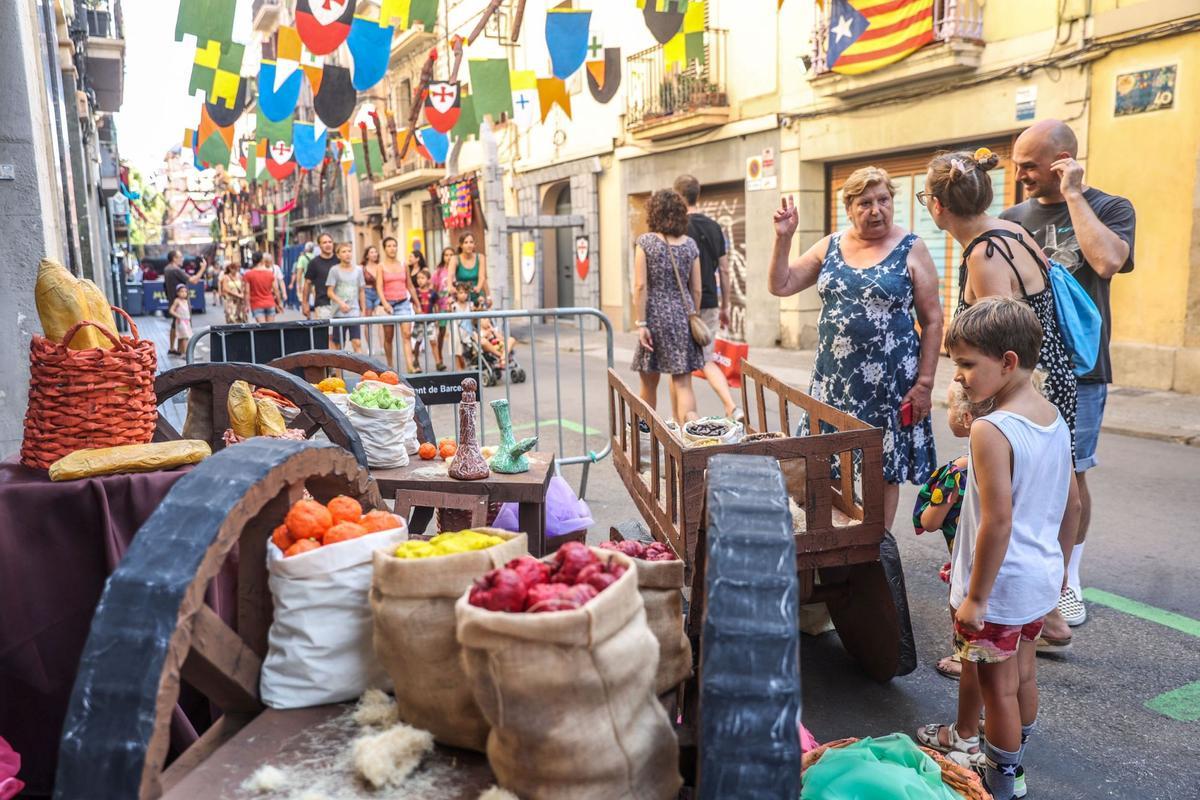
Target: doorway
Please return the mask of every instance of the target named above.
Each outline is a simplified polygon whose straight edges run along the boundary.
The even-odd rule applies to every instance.
[[[575,306],[574,271],[575,258],[574,239],[575,230],[570,228],[552,228],[543,230],[542,237],[543,268],[542,291],[542,306],[547,307],[571,307]],[[572,199],[569,181],[562,181],[546,188],[542,201],[542,213],[549,215],[570,215],[572,211]]]

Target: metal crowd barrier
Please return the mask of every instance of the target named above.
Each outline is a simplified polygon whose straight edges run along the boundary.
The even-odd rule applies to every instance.
[[[542,398],[550,388],[538,378],[546,371],[538,368],[539,337],[547,339],[539,347],[546,348],[552,335],[555,421],[559,433],[555,467],[583,465],[578,496],[585,497],[590,466],[610,456],[612,446],[606,425],[593,437],[588,437],[588,373],[596,375],[596,390],[606,396],[607,370],[587,370],[584,319],[595,318],[605,338],[606,367],[614,365],[614,344],[612,323],[605,314],[594,308],[561,308],[557,309],[504,310],[400,316],[396,315],[328,319],[329,349],[337,348],[338,329],[361,325],[363,352],[383,359],[382,334],[391,333],[393,341],[393,369],[404,378],[437,375],[431,342],[437,335],[438,323],[447,323],[443,356],[448,372],[458,372],[455,363],[461,350],[460,324],[467,321],[478,332],[480,319],[490,319],[498,328],[506,346],[515,323],[527,323],[528,342],[517,342],[528,353],[515,358],[525,372],[532,391],[534,435],[541,436],[541,428],[550,424],[542,414]],[[308,349],[318,349],[316,334],[323,326],[306,321],[273,324],[270,330],[255,331],[253,325],[236,326],[237,330],[215,331],[210,328],[198,329],[187,344],[186,363],[195,363],[198,345],[207,340],[212,353],[213,338],[248,336],[251,363],[265,363],[284,354],[296,352],[297,331],[308,330]],[[573,323],[578,339],[582,452],[568,455],[564,436],[562,380],[561,376],[564,336],[572,337],[570,330],[564,331],[564,323]],[[400,327],[411,324],[413,336],[420,339],[420,373],[411,373],[403,362]],[[486,401],[489,387],[482,386],[482,376],[489,372],[482,347],[475,346],[475,362],[465,366],[481,376],[481,396]],[[512,369],[498,370],[496,387],[503,386],[505,398],[512,404]],[[263,354],[255,341],[278,331],[280,349]],[[480,408],[480,439],[486,434],[490,409]],[[588,448],[588,439],[599,437],[604,445],[598,452]],[[453,421],[457,438],[458,417],[455,403]],[[527,409],[517,408],[518,422]]]

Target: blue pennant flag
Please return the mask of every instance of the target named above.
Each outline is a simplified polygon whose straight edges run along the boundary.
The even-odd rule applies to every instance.
[[[294,159],[300,167],[309,170],[314,170],[322,164],[326,154],[327,130],[323,129],[318,136],[314,123],[296,121],[293,126]]]
[[[587,55],[588,33],[591,15],[591,10],[561,9],[548,9],[546,20],[546,39],[552,63],[554,77],[565,80],[573,74],[582,66]]]
[[[356,90],[365,91],[375,86],[385,75],[388,67],[392,37],[395,28],[391,26],[381,26],[380,21],[358,16],[354,16],[346,43],[353,58],[352,83]]]
[[[296,67],[276,89],[276,74],[277,64],[273,61],[262,61],[258,78],[258,108],[270,121],[282,121],[294,112],[300,94],[303,72]]]
[[[445,164],[448,155],[450,141],[447,133],[440,132],[431,127],[427,126],[417,130],[417,135],[421,143],[429,153],[432,161],[437,165]]]

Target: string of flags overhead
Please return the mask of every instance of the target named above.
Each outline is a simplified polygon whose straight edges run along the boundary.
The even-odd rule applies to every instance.
[[[611,102],[621,87],[622,56],[620,47],[607,47],[591,30],[592,10],[575,8],[570,0],[547,9],[543,34],[549,56],[549,74],[510,68],[508,58],[476,58],[464,55],[503,0],[491,0],[468,37],[451,36],[445,80],[433,80],[437,51],[431,51],[414,94],[411,115],[400,128],[386,102],[362,97],[386,78],[394,35],[418,26],[431,32],[438,23],[441,0],[380,0],[378,18],[365,13],[375,8],[357,0],[296,0],[294,26],[281,26],[264,45],[257,76],[241,76],[246,46],[233,41],[233,23],[237,0],[180,0],[174,39],[192,36],[196,41],[188,94],[205,97],[198,122],[184,133],[183,145],[192,150],[198,168],[241,164],[250,183],[284,180],[297,171],[323,171],[331,166],[370,177],[381,174],[389,157],[399,164],[412,152],[438,165],[444,164],[454,142],[476,137],[484,117],[522,129],[548,121],[556,109],[570,120],[573,112],[569,81],[582,70],[591,98],[602,105]],[[663,45],[669,69],[704,60],[705,0],[634,0],[654,38]],[[253,80],[257,105],[253,139],[234,146],[234,126],[245,112]],[[295,114],[306,83],[312,95],[314,120],[299,119]],[[518,40],[526,0],[518,0],[510,34],[513,44]],[[350,68],[326,60],[343,46],[349,54]],[[459,79],[464,60],[467,74]]]

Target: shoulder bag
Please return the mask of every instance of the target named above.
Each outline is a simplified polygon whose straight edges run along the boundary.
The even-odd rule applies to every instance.
[[[674,252],[671,245],[664,237],[663,241],[667,248],[672,270],[678,286],[685,309],[691,306],[692,310],[688,312],[688,320],[691,336],[694,342],[702,348],[708,346],[712,341],[713,337],[712,333],[696,311],[692,299],[685,290],[681,277],[678,271]]]

